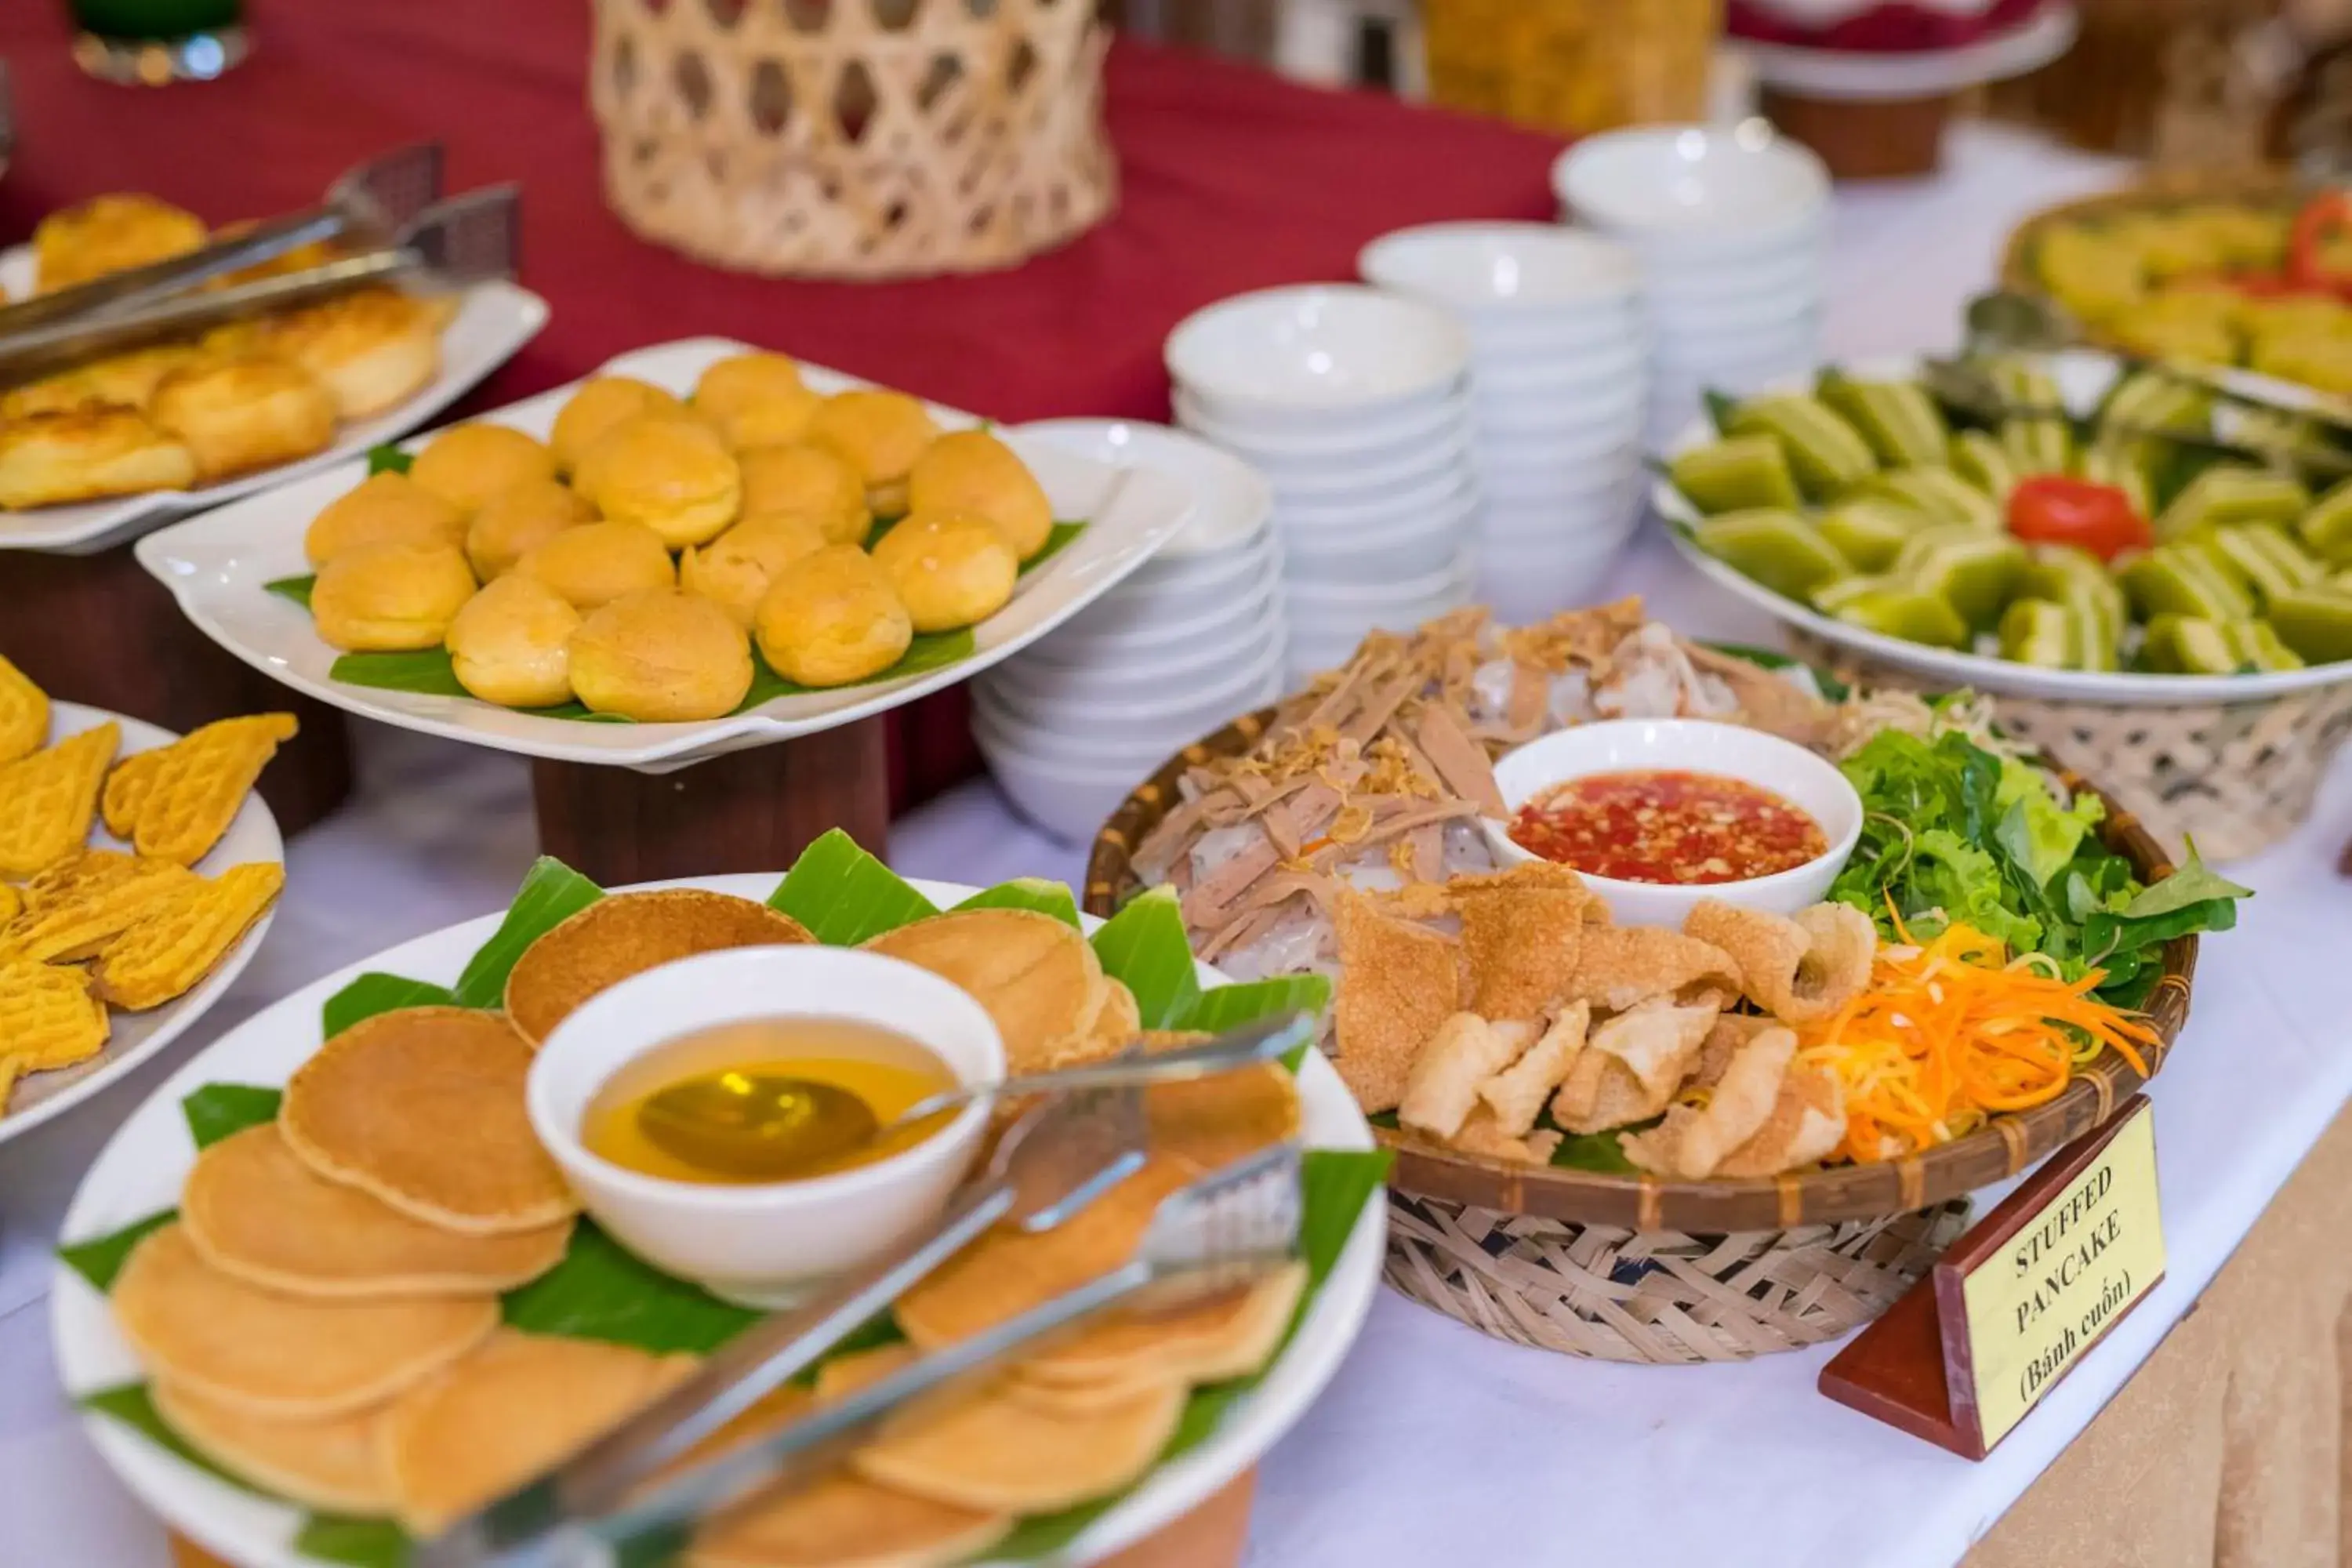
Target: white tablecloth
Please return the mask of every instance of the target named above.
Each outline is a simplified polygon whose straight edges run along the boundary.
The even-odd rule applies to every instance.
[[[2330,869],[2352,826],[2352,777],[2340,768],[2311,824],[2292,842],[2235,869],[2260,891],[2238,931],[2208,943],[2189,1032],[2154,1091],[2171,1266],[2168,1281],[1985,1464],[1970,1465],[1821,1399],[1812,1383],[1827,1351],[1688,1371],[1610,1367],[1504,1345],[1385,1292],[1334,1388],[1264,1467],[1249,1562],[1260,1568],[1402,1568],[1435,1562],[1545,1564],[1637,1560],[1677,1568],[1942,1567],[1954,1562],[2083,1427],[2189,1306],[2352,1090],[2352,1056],[2337,974],[2352,947],[2352,894]],[[110,1127],[189,1052],[278,995],[407,938],[502,906],[534,853],[526,770],[513,759],[361,725],[362,783],[352,807],[292,846],[288,890],[268,945],[219,1012],[173,1056],[68,1118],[0,1150],[0,1563],[143,1568],[164,1561],[160,1531],[99,1463],[58,1395],[47,1350],[48,1246],[70,1188]],[[1995,131],[1961,135],[1949,171],[1936,182],[1841,195],[1829,337],[1845,357],[1950,344],[1962,300],[1991,279],[2001,235],[2024,212],[2114,181],[2116,168]],[[1084,853],[1025,828],[984,783],[965,787],[897,826],[890,858],[906,873],[983,884],[1024,873],[1077,882]],[[1766,641],[1770,628],[1688,574],[1653,539],[1626,562],[1622,580],[1685,629]]]

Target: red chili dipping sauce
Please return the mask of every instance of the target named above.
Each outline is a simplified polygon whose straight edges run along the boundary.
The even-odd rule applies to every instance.
[[[1750,879],[1786,871],[1824,854],[1829,847],[1824,831],[1807,812],[1776,794],[1736,778],[1681,770],[1637,770],[1583,776],[1546,790],[1517,810],[1509,837],[1530,853],[1595,876],[1626,881],[1667,884],[1715,884]]]

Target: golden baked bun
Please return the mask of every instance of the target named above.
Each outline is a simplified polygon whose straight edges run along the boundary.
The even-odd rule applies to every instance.
[[[911,643],[914,624],[886,574],[866,553],[852,545],[832,545],[790,564],[777,577],[755,612],[755,633],[761,652],[776,672],[810,688],[838,686],[871,678],[899,661]]]
[[[589,615],[570,640],[570,672],[575,695],[592,710],[646,722],[691,721],[724,716],[741,703],[754,677],[749,642],[742,629],[717,604],[674,590],[653,590],[620,597]]]
[[[942,435],[919,458],[908,477],[909,513],[961,513],[980,517],[998,528],[1021,561],[1027,561],[1043,550],[1050,538],[1054,521],[1052,506],[1039,482],[1012,448],[985,429],[968,429]]]
[[[731,447],[740,450],[802,440],[824,398],[803,385],[797,364],[785,355],[758,352],[722,360],[708,368],[697,384],[690,402],[695,412],[709,421]]]
[[[825,401],[810,426],[808,439],[839,453],[857,469],[866,489],[869,506],[878,516],[896,517],[907,510],[906,482],[914,465],[940,433],[921,402],[905,393],[878,389],[861,389],[840,394]]]
[[[600,376],[585,381],[557,415],[549,441],[560,474],[572,475],[589,449],[612,427],[638,415],[658,412],[684,414],[687,406],[671,393],[637,379],[621,376]]]
[[[581,614],[550,588],[529,578],[509,574],[486,585],[470,598],[450,622],[444,638],[457,679],[468,692],[486,701],[517,709],[551,707],[571,700],[573,694],[569,670],[569,641],[583,623]]]
[[[871,559],[888,577],[919,633],[943,632],[973,625],[1002,609],[1012,596],[1020,567],[1012,547],[993,525],[976,515],[958,512],[915,512],[903,520],[875,543]]]
[[[341,254],[336,247],[328,241],[311,241],[212,280],[206,288],[226,288],[325,264]],[[234,239],[260,226],[258,219],[238,219],[223,225],[210,236],[214,242],[225,242]]]
[[[354,549],[391,543],[460,545],[467,534],[465,518],[452,505],[398,472],[375,473],[324,508],[312,521],[304,541],[305,552],[314,568]]]
[[[754,624],[758,605],[776,575],[794,562],[826,547],[828,542],[816,523],[797,515],[746,519],[707,545],[683,552],[679,561],[679,587],[718,604],[748,632]]]
[[[332,442],[336,426],[336,405],[325,387],[299,366],[279,359],[257,357],[199,364],[172,372],[157,385],[148,411],[156,426],[184,441],[194,456],[199,479],[207,482],[285,463],[322,451]]]
[[[522,556],[562,531],[594,520],[594,510],[575,491],[551,477],[527,479],[490,496],[475,514],[463,540],[468,559],[478,577],[486,584],[509,573]]]
[[[166,344],[131,351],[91,363],[0,393],[0,418],[15,419],[38,413],[64,411],[91,405],[114,405],[144,409],[161,380],[170,373],[206,359],[206,352],[194,344]]]
[[[390,287],[368,287],[296,310],[270,322],[264,340],[270,352],[298,363],[329,389],[342,419],[362,419],[395,406],[419,392],[437,375],[440,366],[440,335],[432,313],[421,301]]]
[[[323,641],[346,651],[408,651],[441,646],[455,617],[477,590],[462,552],[453,544],[394,544],[369,546],[338,555],[321,566],[312,588],[310,605],[316,629]]]
[[[629,418],[607,430],[578,463],[573,485],[605,519],[645,523],[672,550],[706,542],[725,530],[739,515],[741,489],[739,464],[716,432],[699,420],[656,412]]]
[[[562,531],[521,555],[511,571],[544,584],[584,614],[631,593],[676,586],[676,568],[659,537],[642,524],[607,520],[585,523]]]
[[[29,416],[0,425],[0,509],[16,510],[120,495],[189,488],[196,482],[196,463],[188,446],[156,427],[144,415],[128,408],[99,406]]]
[[[830,543],[864,544],[874,521],[862,479],[854,465],[831,449],[807,444],[756,447],[737,454],[742,479],[742,515],[747,518],[777,515],[800,515],[819,523]]]
[[[527,480],[554,479],[553,455],[541,443],[521,431],[491,424],[469,423],[448,428],[433,437],[416,455],[408,474],[415,483],[446,500],[469,517],[492,497]]]
[[[207,239],[206,226],[196,216],[149,195],[135,194],[104,195],[50,214],[37,226],[34,236],[37,292],[47,293],[124,269],[158,261],[202,248]]]

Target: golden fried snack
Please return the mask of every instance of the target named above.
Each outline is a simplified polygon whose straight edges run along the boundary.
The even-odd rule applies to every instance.
[[[666,547],[674,550],[707,542],[737,519],[741,495],[740,468],[717,433],[698,420],[652,413],[627,419],[607,430],[579,461],[573,483],[605,519],[641,522],[655,531]]]
[[[408,474],[415,483],[446,500],[461,512],[471,517],[494,495],[528,480],[553,480],[555,474],[553,456],[545,446],[522,431],[487,423],[468,423],[447,428],[435,436],[415,457]]]
[[[43,743],[47,732],[51,707],[46,693],[8,659],[0,656],[0,763],[13,762],[32,752]]]
[[[15,419],[39,413],[64,412],[94,405],[144,408],[161,380],[172,372],[205,360],[208,352],[194,344],[165,344],[127,352],[76,367],[0,394],[0,418]]]
[[[454,545],[383,544],[346,552],[325,563],[312,588],[310,607],[318,635],[331,646],[349,651],[396,651],[426,648],[441,644],[454,617],[476,591],[475,581],[462,552]]]
[[[910,513],[955,512],[979,516],[998,529],[1023,562],[1037,554],[1049,541],[1054,522],[1052,506],[1041,485],[1018,456],[989,430],[969,429],[942,435],[917,461],[908,479]]]
[[[389,287],[370,287],[299,310],[269,322],[264,340],[271,353],[291,360],[324,385],[342,419],[360,420],[398,405],[425,387],[438,374],[441,361],[438,322],[426,304]]]
[[[560,411],[552,427],[549,444],[560,474],[572,475],[590,449],[614,426],[632,417],[649,413],[688,414],[687,405],[667,391],[635,378],[621,376],[599,376],[585,381]]]
[[[192,252],[205,246],[208,235],[204,222],[193,214],[146,195],[110,193],[49,214],[35,228],[36,292],[47,293],[109,274]]]
[[[173,868],[119,851],[101,848],[80,848],[56,861],[30,879],[23,887],[26,910],[34,914],[95,898],[117,884],[146,877],[169,876]]]
[[[134,805],[126,788],[120,813],[110,813],[109,821],[124,820],[134,847],[142,856],[192,867],[220,841],[278,746],[298,733],[295,715],[279,712],[240,717],[209,723],[151,754],[157,760],[141,768]]]
[[[569,643],[570,675],[574,694],[592,710],[646,722],[691,721],[719,717],[734,710],[749,691],[754,672],[747,635],[718,604],[672,589],[653,589],[618,598],[587,616]]]
[[[18,510],[122,495],[187,489],[197,483],[197,460],[188,446],[163,430],[139,411],[117,407],[86,407],[69,411],[32,415],[0,425],[0,509]]]
[[[319,1510],[340,1514],[375,1517],[390,1512],[394,1500],[381,1451],[383,1407],[373,1405],[352,1413],[306,1420],[259,1415],[163,1380],[150,1384],[157,1413],[178,1436],[221,1468],[269,1492]]]
[[[1459,942],[1390,913],[1369,897],[1343,889],[1335,922],[1341,972],[1333,1004],[1335,1028],[1334,1066],[1367,1114],[1396,1109],[1417,1057],[1447,1017],[1457,1011],[1460,987]]]
[[[885,572],[854,545],[832,545],[793,563],[779,574],[755,613],[755,633],[761,654],[777,672],[803,686],[842,686],[878,675],[904,657],[914,637],[911,616]]]
[[[108,775],[101,796],[101,815],[109,832],[126,841],[133,831],[139,812],[156,776],[161,761],[161,750],[133,754],[117,763]]]
[[[305,534],[305,554],[314,568],[354,549],[386,544],[437,545],[462,544],[468,534],[465,515],[449,502],[400,473],[386,471],[374,474],[320,510]]]
[[[801,444],[756,447],[738,454],[743,489],[741,511],[745,519],[774,515],[799,515],[817,523],[829,543],[865,544],[874,520],[858,470],[842,456],[825,447]]]
[[[1002,532],[989,522],[968,513],[913,513],[908,516],[873,545],[872,559],[890,579],[919,633],[939,633],[972,626],[996,613],[1011,600],[1019,574],[1018,557]]]
[[[694,411],[709,421],[731,447],[739,450],[799,440],[803,437],[824,398],[803,384],[797,365],[786,355],[755,352],[719,361],[707,369],[698,382],[690,401]]]
[[[940,1568],[980,1558],[1013,1526],[1010,1515],[937,1502],[865,1479],[844,1468],[778,1493],[760,1492],[701,1526],[684,1557],[688,1568],[814,1568],[820,1564],[850,1564],[866,1568]]]
[[[541,582],[584,614],[631,593],[676,586],[676,568],[659,536],[641,523],[604,520],[563,530],[519,558],[512,573]]]
[[[0,767],[0,877],[22,878],[33,875],[80,847],[89,837],[101,782],[120,743],[120,725],[110,721]]]
[[[6,1058],[23,1071],[46,1070],[74,1065],[97,1054],[104,1046],[110,1027],[106,1007],[92,995],[89,976],[77,967],[45,964],[11,957],[0,957],[0,1039],[6,1040]]]
[[[74,963],[92,957],[175,894],[196,882],[194,874],[169,862],[115,856],[104,851],[92,851],[79,858],[88,861],[102,855],[110,862],[78,879],[71,889],[45,892],[39,906],[16,918],[0,934],[0,948],[13,957],[37,963]]]
[[[130,1012],[145,1010],[177,998],[210,974],[271,906],[283,886],[284,868],[276,863],[257,862],[232,868],[219,877],[183,886],[101,950],[92,977],[100,998]]]
[[[15,921],[24,910],[24,897],[17,885],[0,881],[0,930],[4,930],[6,924]],[[5,938],[0,938],[0,950],[5,950]]]
[[[323,450],[333,441],[337,407],[328,390],[300,366],[283,360],[257,357],[188,366],[170,373],[157,384],[149,414],[157,426],[185,443],[194,458],[198,477],[206,482],[283,464]]]
[[[551,478],[523,481],[490,496],[475,514],[463,540],[468,559],[479,579],[487,584],[511,570],[523,555],[563,530],[595,520],[595,511],[584,498],[561,481]]]
[[[568,644],[582,624],[581,614],[546,584],[516,573],[491,582],[470,599],[451,622],[445,641],[457,681],[475,697],[509,708],[554,707],[573,698]]]
[[[907,481],[915,464],[940,433],[920,401],[906,394],[880,389],[862,389],[840,394],[827,400],[810,426],[808,439],[839,453],[859,471],[871,507],[878,516],[901,515],[908,508]]]
[[[827,547],[824,532],[816,524],[797,515],[746,519],[703,547],[688,549],[679,559],[680,588],[719,605],[747,632],[754,626],[758,605],[776,576],[793,563]]]

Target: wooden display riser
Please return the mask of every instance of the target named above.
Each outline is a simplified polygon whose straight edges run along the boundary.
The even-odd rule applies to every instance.
[[[283,747],[263,775],[260,789],[286,835],[299,833],[340,806],[352,788],[351,757],[345,719],[339,710],[295,691],[233,657],[188,623],[169,592],[142,570],[126,544],[87,557],[0,552],[0,652],[55,699],[108,709],[183,733],[223,718],[264,711],[292,711],[299,719],[299,734]]]

